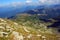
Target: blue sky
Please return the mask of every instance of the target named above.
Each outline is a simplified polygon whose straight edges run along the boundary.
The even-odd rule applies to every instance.
[[[9,3],[14,2],[25,2],[25,0],[0,0],[0,4],[5,4],[9,2]]]
[[[54,5],[54,4],[60,4],[60,0],[0,0],[0,16],[9,16],[12,15],[12,13],[11,14],[10,13],[8,13],[8,11],[11,12],[12,10],[15,10],[18,9],[21,10],[18,12],[26,10],[30,8],[31,9],[34,8],[35,5],[37,5],[37,6],[39,5],[40,6],[40,5]],[[28,8],[27,7],[26,5],[28,5]],[[14,12],[13,14],[15,14]],[[31,6],[30,5],[31,5]],[[29,6],[30,6],[30,7]],[[30,7],[31,7],[31,8]],[[20,8],[20,9],[19,8]],[[7,13],[6,12],[7,12]]]
[[[8,6],[12,4],[13,5],[20,5],[23,4],[21,5],[25,4],[32,4],[38,1],[36,0],[0,0],[0,6],[4,6],[8,5]],[[32,2],[33,3],[31,3],[31,2]]]
[[[0,3],[4,3],[11,2],[21,2],[32,1],[34,2],[38,0],[0,0]]]
[[[60,0],[0,0],[0,6],[3,6],[8,5],[8,6],[12,4],[13,5],[20,5],[23,4],[21,5],[26,4],[26,5],[29,4],[36,5],[43,4],[47,5],[52,4],[60,4]]]

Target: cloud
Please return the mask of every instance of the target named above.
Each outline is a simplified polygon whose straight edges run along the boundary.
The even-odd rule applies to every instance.
[[[4,7],[5,6],[10,7],[8,6],[12,7],[10,6],[15,7],[25,5],[44,5],[55,4],[60,4],[60,0],[25,0],[24,3],[20,1],[16,2],[18,1],[13,2],[15,1],[12,2],[8,2],[4,4],[0,4],[0,7]]]
[[[0,7],[14,7],[21,6],[23,4],[20,2],[10,2],[9,4],[9,2],[5,4],[0,4]]]
[[[31,4],[32,2],[32,0],[26,0],[25,3],[27,4]]]
[[[60,0],[39,0],[40,3],[45,4],[59,4],[60,2]]]
[[[39,2],[44,3],[47,1],[45,0],[39,0]]]
[[[38,4],[37,5],[38,1],[37,3],[38,0],[26,0],[25,3],[26,5],[37,6]]]
[[[23,4],[21,2],[13,2],[8,5],[15,7],[18,6],[20,6]]]

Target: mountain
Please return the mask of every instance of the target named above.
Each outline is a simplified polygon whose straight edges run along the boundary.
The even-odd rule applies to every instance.
[[[52,4],[51,6],[39,6],[34,9],[31,9],[31,10],[27,10],[21,13],[18,13],[17,17],[16,16],[12,16],[7,19],[13,18],[15,20],[17,18],[18,22],[20,18],[19,18],[21,15],[20,14],[23,14],[23,17],[24,15],[36,15],[36,16],[39,16],[37,18],[43,21],[42,21],[49,22],[53,21],[53,23],[50,25],[47,26],[47,27],[58,28],[60,30],[60,25],[59,25],[60,24],[60,5],[55,5],[53,6]],[[17,17],[18,17],[18,18]],[[34,20],[34,19],[33,20]],[[55,20],[56,20],[56,21]]]
[[[60,5],[49,5],[51,6],[43,5],[39,5],[35,6],[29,5],[22,5],[20,6],[15,6],[17,7],[9,6],[5,7],[7,6],[4,7],[0,7],[0,17],[4,18],[5,17],[9,17],[14,16],[18,13],[24,13],[37,14],[47,14],[47,16],[42,16],[46,18],[53,17],[54,18],[56,16],[59,16],[60,14],[59,15],[60,11]],[[53,16],[53,15],[54,15],[54,16]]]
[[[60,16],[60,5],[56,5],[52,6],[53,5],[49,6],[42,6],[44,7],[39,6],[35,9],[30,10],[25,13],[30,14],[36,14],[40,15],[40,17],[45,19],[48,18],[55,18],[59,16]]]
[[[26,5],[22,5],[20,6],[15,6],[17,7],[12,6],[8,6],[0,7],[0,17],[2,18],[14,16],[19,13],[29,10],[36,8],[38,6],[34,6]]]
[[[8,19],[4,19],[0,18],[0,40],[34,40],[32,39],[37,40],[37,39],[40,40],[59,40],[59,36],[60,37],[58,34],[52,33],[52,32],[51,28],[50,31],[43,32],[45,31],[43,31],[45,29],[42,29],[42,31],[40,31],[39,31],[34,28],[20,24],[16,22],[12,22],[14,21]],[[19,22],[21,22],[20,20]],[[43,26],[42,24],[41,26]],[[22,23],[23,23],[23,22],[22,21]]]
[[[59,19],[60,19],[60,9],[59,9],[60,7],[58,6],[56,7],[56,6],[52,6],[52,7],[45,7],[44,5],[43,7],[39,7],[40,6],[36,7],[36,8],[32,9],[32,7],[30,8],[29,6],[28,8],[27,7],[24,7],[28,9],[25,9],[23,7],[21,8],[22,10],[21,12],[19,8],[16,9],[16,10],[13,8],[12,10],[11,8],[5,8],[5,9],[10,9],[8,10],[8,13],[7,10],[6,11],[7,12],[7,15],[5,14],[7,16],[8,15],[9,17],[7,17],[8,19],[2,19],[2,18],[0,18],[0,40],[60,40],[60,33],[58,31],[60,31],[60,30],[57,31],[57,28],[54,27],[53,24],[57,22],[60,22]],[[5,13],[2,10],[5,10],[3,9],[1,10],[1,12]],[[22,12],[23,10],[26,10],[26,11]],[[60,25],[57,25],[57,27],[60,26]],[[8,14],[10,12],[11,14]],[[14,14],[16,13],[17,15]],[[30,11],[29,9],[31,9]],[[48,26],[49,26],[49,29]],[[1,8],[0,9],[1,9]],[[22,9],[23,8],[23,9]],[[11,12],[10,11],[11,11]],[[12,13],[13,13],[13,14]],[[14,16],[13,15],[14,15]],[[5,16],[4,17],[5,17]],[[59,24],[59,23],[58,23]],[[51,25],[52,25],[52,26]],[[54,27],[54,28],[53,28]]]

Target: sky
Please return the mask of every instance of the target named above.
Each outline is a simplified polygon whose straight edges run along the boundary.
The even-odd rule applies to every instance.
[[[42,4],[49,5],[56,4],[60,4],[60,0],[0,0],[0,6],[11,6],[22,5],[26,4],[27,5],[44,5]]]
[[[0,0],[0,16],[4,15],[5,16],[9,15],[8,16],[12,15],[11,11],[13,10],[14,11],[13,15],[14,14],[16,13],[14,10],[18,10],[19,8],[19,12],[22,11],[30,9],[35,8],[35,6],[46,5],[51,5],[60,4],[60,0]],[[27,6],[26,7],[26,5],[27,5]],[[28,8],[27,9],[27,7],[28,7]],[[6,12],[7,12],[7,13],[6,14]],[[10,12],[10,13],[9,14],[9,12]]]

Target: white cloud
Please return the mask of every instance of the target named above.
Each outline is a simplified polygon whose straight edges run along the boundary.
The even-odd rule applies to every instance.
[[[5,6],[10,7],[14,7],[21,6],[23,4],[20,2],[10,2],[12,3],[1,4],[0,7],[7,7]]]
[[[47,1],[45,0],[39,0],[39,2],[44,3]]]
[[[27,5],[33,6],[31,5],[36,6],[38,5],[37,2],[39,0],[26,0],[25,3]]]
[[[45,4],[56,4],[60,3],[60,0],[39,0],[40,3]]]
[[[25,5],[23,4],[30,5],[45,5],[46,4],[47,5],[52,4],[56,4],[60,3],[60,0],[34,0],[36,1],[32,0],[25,0],[24,4],[23,2],[10,2],[9,4],[9,2],[5,4],[0,4],[0,7],[9,6],[15,7],[18,6]]]
[[[31,1],[26,1],[26,3],[31,3]]]
[[[19,6],[23,5],[22,4],[21,2],[13,2],[8,5],[10,5],[14,7]]]
[[[32,0],[26,0],[27,5],[28,4],[31,4],[32,2]]]

